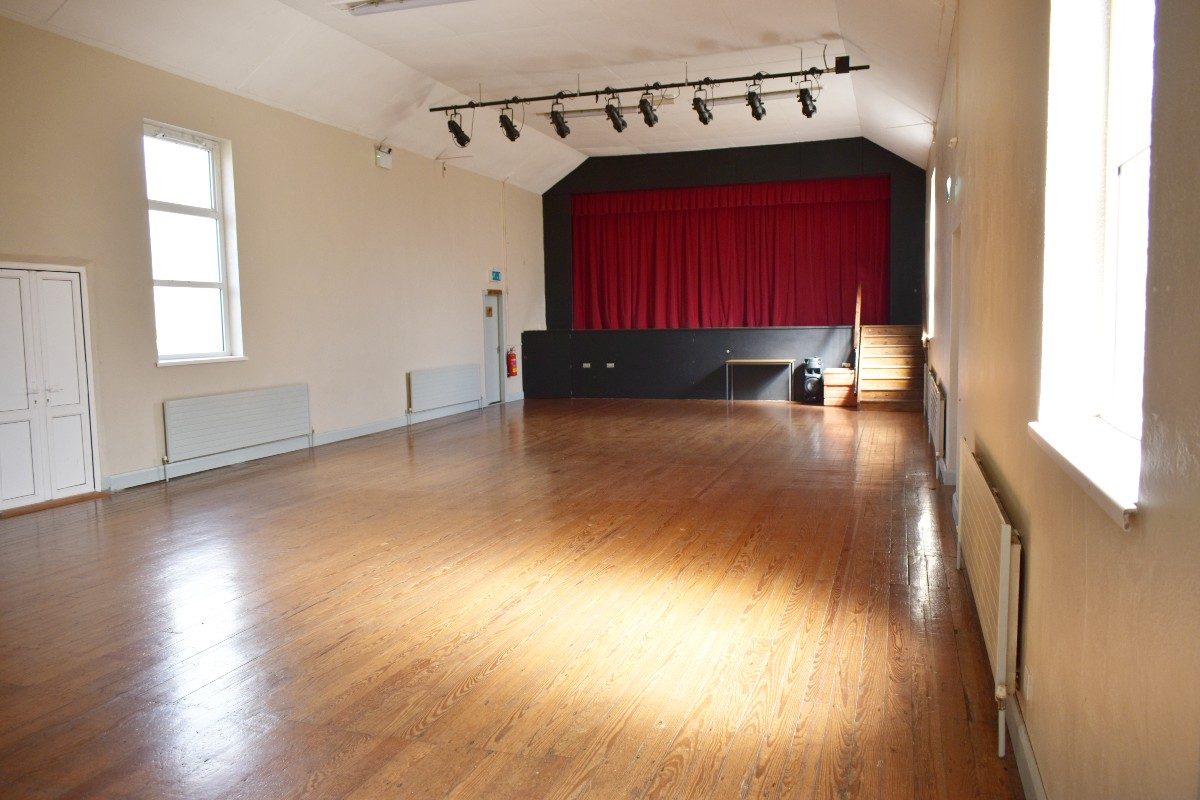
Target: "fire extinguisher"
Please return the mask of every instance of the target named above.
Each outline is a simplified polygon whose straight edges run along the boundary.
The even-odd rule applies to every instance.
[[[518,375],[517,356],[515,347],[509,347],[507,350],[506,361],[508,377],[514,377]]]

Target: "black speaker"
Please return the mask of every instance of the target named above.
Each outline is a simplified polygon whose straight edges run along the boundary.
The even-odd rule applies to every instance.
[[[823,369],[822,358],[805,358],[803,372],[803,379],[801,393],[801,401],[810,404],[823,404]]]

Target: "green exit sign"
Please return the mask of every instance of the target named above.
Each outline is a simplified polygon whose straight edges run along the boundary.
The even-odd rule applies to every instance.
[[[502,281],[502,274],[500,270],[492,270],[490,273],[490,280],[494,283],[498,283]]]

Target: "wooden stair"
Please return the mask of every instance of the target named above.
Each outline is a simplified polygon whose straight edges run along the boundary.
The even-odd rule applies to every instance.
[[[858,401],[860,406],[901,410],[920,409],[923,405],[923,375],[925,358],[921,325],[864,325],[861,329],[857,363]]]

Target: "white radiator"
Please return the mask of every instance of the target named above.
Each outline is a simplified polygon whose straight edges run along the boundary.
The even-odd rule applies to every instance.
[[[414,370],[408,373],[409,413],[417,413],[467,403],[476,403],[482,406],[481,369],[478,363]]]
[[[264,389],[163,401],[166,444],[166,462],[175,462],[312,434],[307,384],[298,384]]]
[[[999,756],[1004,757],[1006,743],[1005,704],[1016,689],[1016,668],[1021,550],[1021,542],[980,462],[963,438],[959,452],[960,474],[957,495],[959,506],[958,542],[960,567],[966,567],[993,675],[998,710]]]
[[[927,364],[925,374],[925,411],[928,431],[936,458],[941,459],[945,457],[945,425],[946,403],[944,394],[938,384],[936,376],[932,369]]]

